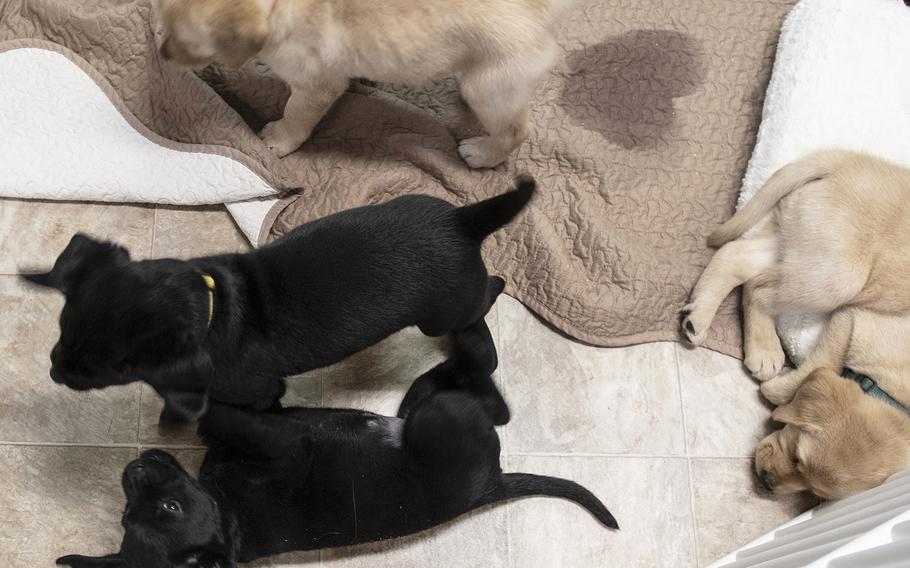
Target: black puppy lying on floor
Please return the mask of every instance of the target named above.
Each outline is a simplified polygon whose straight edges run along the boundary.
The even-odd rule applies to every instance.
[[[416,324],[427,336],[445,335],[482,319],[505,284],[499,277],[489,277],[479,251],[483,240],[518,214],[532,197],[536,183],[525,176],[515,190],[461,209],[431,196],[405,196],[384,204],[348,210],[305,224],[271,244],[246,254],[231,254],[187,260],[162,259],[134,262],[124,248],[76,234],[48,273],[23,275],[26,280],[62,291],[67,298],[60,319],[61,335],[51,354],[51,378],[79,390],[145,380],[165,399],[162,424],[196,418],[204,413],[208,396],[216,401],[263,410],[275,404],[284,392],[283,378],[340,361],[403,328]],[[509,416],[499,413],[494,422],[503,424]]]
[[[357,410],[288,408],[258,415],[215,403],[200,423],[200,431],[209,447],[197,483],[170,454],[150,449],[125,468],[122,482],[127,501],[122,521],[125,533],[119,553],[99,558],[69,555],[56,562],[73,567],[108,566],[155,568],[207,567],[222,568],[287,551],[326,548],[387,539],[414,533],[441,524],[478,507],[514,498],[538,495],[569,498],[587,509],[606,527],[619,528],[613,516],[592,493],[570,480],[520,473],[502,473],[499,462],[500,446],[491,411],[503,403],[498,391],[485,388],[496,365],[495,350],[485,326],[475,325],[454,336],[454,356],[421,376],[409,390],[395,419]]]

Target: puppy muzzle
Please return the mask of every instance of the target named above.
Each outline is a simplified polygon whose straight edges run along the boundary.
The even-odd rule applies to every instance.
[[[72,373],[60,370],[58,367],[51,367],[50,372],[50,376],[53,381],[58,384],[62,384],[74,390],[81,391],[104,388],[105,387],[121,383],[123,381],[107,378],[93,377],[89,377],[76,373]]]
[[[144,489],[159,486],[173,479],[179,474],[172,457],[158,450],[151,450],[145,452],[137,459],[129,463],[124,470],[122,481],[123,488],[128,498],[135,496]]]

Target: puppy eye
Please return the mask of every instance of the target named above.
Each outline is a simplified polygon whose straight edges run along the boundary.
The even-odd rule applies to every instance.
[[[173,513],[183,513],[180,503],[174,500],[164,501],[161,505],[162,509],[168,512]]]

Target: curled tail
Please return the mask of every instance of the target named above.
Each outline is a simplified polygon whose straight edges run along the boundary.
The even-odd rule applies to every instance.
[[[486,496],[478,506],[485,505],[516,498],[536,496],[545,496],[556,497],[571,500],[585,508],[604,525],[613,529],[619,529],[618,522],[602,502],[588,490],[575,482],[559,478],[525,473],[508,473],[503,475],[500,486],[494,491]]]
[[[831,171],[829,153],[816,154],[778,169],[747,203],[728,220],[717,228],[708,238],[708,245],[716,248],[740,237],[769,213],[785,196],[807,184],[825,178]]]
[[[467,234],[478,240],[482,240],[511,221],[528,204],[536,189],[536,181],[530,175],[523,175],[516,178],[516,188],[511,191],[483,201],[456,209],[457,220]]]

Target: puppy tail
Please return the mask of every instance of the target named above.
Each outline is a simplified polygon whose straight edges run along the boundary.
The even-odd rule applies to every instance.
[[[487,496],[479,506],[517,498],[536,496],[543,496],[556,497],[571,500],[585,508],[605,526],[612,529],[619,529],[618,523],[613,515],[597,497],[584,487],[572,481],[554,477],[523,473],[503,473],[501,484],[498,488]]]
[[[830,175],[831,170],[827,154],[817,154],[787,165],[777,170],[746,204],[727,221],[717,228],[708,238],[709,246],[717,248],[741,236],[762,219],[786,196],[801,187]]]
[[[457,209],[456,213],[458,221],[468,235],[481,241],[494,232],[508,223],[523,210],[532,197],[536,189],[536,181],[529,175],[522,175],[516,178],[516,188],[511,191],[483,201]]]

